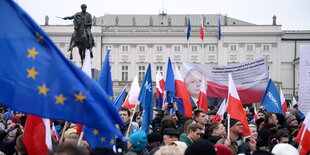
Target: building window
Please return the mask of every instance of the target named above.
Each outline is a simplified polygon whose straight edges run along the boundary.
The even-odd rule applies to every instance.
[[[271,49],[271,48],[270,44],[263,44],[262,47],[262,51],[270,51]]]
[[[140,66],[139,65],[138,70],[139,81],[143,81],[145,74],[145,66]]]
[[[180,46],[174,46],[174,51],[180,51]]]
[[[156,46],[156,51],[160,52],[163,51],[163,46]]]
[[[128,46],[122,46],[122,51],[128,51]]]
[[[246,47],[246,51],[253,51],[254,49],[254,45],[252,44],[247,44]]]
[[[156,66],[156,71],[159,71],[163,76],[163,66]]]
[[[237,51],[238,47],[236,44],[233,44],[229,45],[229,51]]]
[[[195,52],[198,51],[198,46],[191,46],[191,51]]]
[[[122,66],[122,78],[121,76],[122,80],[123,81],[128,81],[128,66]]]
[[[213,51],[212,52],[215,51],[215,45],[209,45],[208,47],[208,51],[211,51],[209,52]]]
[[[145,46],[139,46],[139,51],[144,52],[145,50]]]

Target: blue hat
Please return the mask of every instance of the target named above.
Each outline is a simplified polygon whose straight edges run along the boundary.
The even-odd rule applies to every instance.
[[[142,148],[142,149],[146,147],[147,143],[147,136],[145,132],[141,130],[138,131],[134,133],[129,137],[130,143],[131,143],[137,148]]]

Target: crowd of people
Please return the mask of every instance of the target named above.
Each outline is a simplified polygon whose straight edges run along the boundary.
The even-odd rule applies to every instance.
[[[153,155],[189,155],[208,154],[212,155],[253,154],[273,154],[280,155],[287,154],[291,155],[298,154],[298,144],[295,139],[301,126],[304,117],[299,111],[297,106],[291,107],[286,115],[268,112],[262,108],[258,110],[256,118],[254,108],[245,108],[250,129],[251,135],[246,137],[242,135],[243,124],[239,120],[231,118],[229,122],[224,114],[223,121],[211,123],[216,113],[216,108],[212,109],[208,112],[199,108],[194,109],[192,118],[185,117],[178,109],[177,104],[174,103],[172,107],[169,107],[169,103],[165,103],[160,111],[154,108],[153,120],[148,134],[141,130],[141,112],[135,112],[133,115],[133,110],[122,106],[119,111],[120,116],[124,122],[124,126],[118,127],[124,136],[129,138],[127,142],[117,139],[117,142],[113,148],[101,147],[91,148],[85,139],[82,141],[82,145],[78,145],[79,137],[77,130],[77,125],[70,122],[68,128],[64,128],[64,121],[51,121],[55,124],[55,128],[61,135],[63,132],[63,142],[60,143],[51,133],[53,144],[53,149],[49,154],[82,154],[122,154]],[[27,151],[22,141],[23,132],[27,115],[20,112],[15,111],[11,113],[4,108],[1,113],[0,134],[0,154],[27,154]],[[229,131],[230,137],[226,136]],[[170,109],[174,109],[172,114]]]

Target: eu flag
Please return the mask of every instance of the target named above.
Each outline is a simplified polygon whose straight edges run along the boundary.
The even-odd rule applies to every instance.
[[[124,125],[118,113],[109,97],[96,81],[87,76],[82,70],[65,58],[61,52],[42,29],[33,21],[30,16],[11,0],[0,0],[0,50],[0,102],[8,106],[14,110],[32,114],[45,118],[49,118],[59,120],[66,120],[87,125],[88,127],[98,128],[110,133],[122,137],[121,133],[115,126],[115,124]]]
[[[167,71],[166,76],[166,83],[165,87],[166,95],[166,102],[172,103],[173,102],[173,98],[175,95],[175,82],[174,75],[171,63],[170,56],[168,59]]]
[[[191,35],[191,28],[190,19],[188,19],[187,32],[187,39],[188,41]]]
[[[278,91],[272,80],[273,79],[269,79],[269,81],[263,98],[261,104],[268,112],[280,113],[283,114],[280,98]]]
[[[220,17],[218,17],[218,40],[221,40],[221,26]]]
[[[141,105],[143,109],[142,124],[142,130],[146,132],[147,133],[149,133],[149,126],[151,123],[153,119],[153,90],[151,72],[151,65],[149,64],[143,81],[139,95],[138,100],[140,101],[140,105]]]
[[[113,91],[112,80],[110,68],[110,60],[109,62],[110,49],[108,49],[106,55],[102,68],[99,78],[98,82],[106,92],[111,98],[113,101]]]
[[[83,130],[84,132],[84,136],[86,140],[92,149],[93,148],[102,146],[111,148],[115,145],[116,141],[115,135],[112,135],[107,132],[98,129],[90,128],[86,127],[88,126],[84,126]]]

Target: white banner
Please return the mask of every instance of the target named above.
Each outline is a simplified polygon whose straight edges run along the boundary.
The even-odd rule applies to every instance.
[[[310,110],[310,45],[301,45],[300,48],[300,65],[299,74],[300,72],[299,79],[299,103],[298,101],[299,110],[305,114]]]

